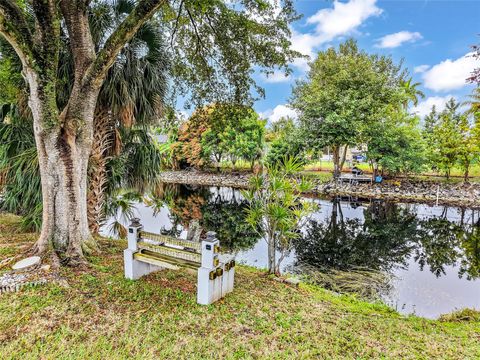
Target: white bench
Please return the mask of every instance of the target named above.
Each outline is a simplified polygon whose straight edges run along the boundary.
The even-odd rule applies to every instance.
[[[127,279],[135,280],[154,271],[166,268],[176,270],[183,268],[197,270],[197,303],[204,305],[208,305],[222,298],[227,294],[233,291],[235,270],[235,261],[233,255],[220,255],[220,244],[214,232],[208,232],[205,240],[198,242],[176,238],[144,231],[139,219],[134,218],[128,229],[128,247],[124,252],[124,261],[125,275]]]

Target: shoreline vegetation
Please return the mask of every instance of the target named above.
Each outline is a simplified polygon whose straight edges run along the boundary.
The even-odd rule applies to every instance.
[[[448,183],[424,180],[399,180],[385,181],[381,184],[360,184],[356,185],[346,184],[339,185],[329,178],[326,178],[313,173],[305,172],[303,174],[312,180],[314,184],[313,188],[306,196],[347,196],[362,199],[381,199],[406,202],[417,202],[475,208],[480,207],[480,184],[476,183],[467,184],[461,183]],[[176,171],[164,171],[159,174],[159,181],[166,183],[178,183],[191,185],[212,186],[221,186],[237,188],[247,188],[251,173],[243,172],[215,172],[192,170],[178,170]]]
[[[140,358],[145,359],[185,357],[191,359],[218,358],[234,359],[263,358],[437,358],[464,359],[480,357],[480,317],[477,311],[465,310],[443,316],[436,321],[413,316],[403,316],[381,303],[369,303],[350,295],[339,295],[316,286],[303,283],[293,286],[278,281],[259,270],[239,265],[235,292],[212,306],[198,306],[195,301],[195,275],[179,271],[160,271],[134,282],[124,279],[122,268],[122,251],[125,246],[124,242],[101,238],[99,242],[99,252],[89,257],[89,269],[60,269],[54,278],[59,279],[35,288],[23,288],[18,292],[0,294],[0,358]],[[0,213],[0,245],[2,259],[33,243],[36,234],[18,232],[20,217]],[[0,274],[6,270],[4,265],[0,270]]]

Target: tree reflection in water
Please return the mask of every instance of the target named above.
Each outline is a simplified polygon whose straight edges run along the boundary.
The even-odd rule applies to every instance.
[[[357,201],[348,203],[337,198],[330,201],[321,200],[321,209],[302,231],[303,236],[294,242],[296,260],[294,266],[306,265],[323,270],[328,269],[343,271],[362,268],[391,273],[394,269],[406,267],[409,259],[413,259],[422,271],[427,269],[438,277],[445,275],[447,267],[458,266],[458,276],[473,279],[480,278],[480,211],[476,210],[445,207],[440,212],[435,208],[436,215],[424,214],[432,209],[425,205],[400,204],[388,201],[374,200],[362,204]],[[188,230],[193,221],[198,221],[204,231],[215,231],[222,244],[228,251],[238,251],[251,249],[260,240],[257,234],[251,230],[245,221],[245,209],[247,204],[238,191],[230,188],[212,188],[167,184],[162,184],[150,196],[149,204],[157,214],[163,207],[167,207],[172,226],[162,231],[178,237],[183,229]],[[351,215],[354,209],[362,211],[362,216]]]
[[[163,206],[168,206],[172,229],[160,229],[164,232],[178,237],[182,229],[189,230],[193,221],[198,221],[202,229],[202,237],[209,231],[215,231],[222,247],[228,251],[233,252],[252,248],[260,238],[245,220],[245,209],[248,204],[241,196],[238,191],[230,188],[212,188],[174,184],[163,184],[160,190],[153,194],[151,204],[158,213]]]
[[[337,199],[331,201],[332,211],[321,220],[311,220],[300,239],[295,242],[296,262],[297,266],[306,264],[323,270],[327,269],[347,271],[358,267],[390,272],[394,268],[406,266],[408,258],[412,257],[422,270],[426,267],[438,277],[444,275],[446,266],[459,265],[459,277],[465,276],[469,279],[479,278],[480,274],[480,220],[478,211],[460,209],[461,216],[459,221],[449,220],[448,211],[457,211],[457,209],[444,208],[441,215],[424,217],[416,213],[417,206],[401,204],[385,201],[371,201],[363,210],[363,221],[355,217],[345,218],[343,209],[349,206]],[[355,203],[353,208],[358,207]]]

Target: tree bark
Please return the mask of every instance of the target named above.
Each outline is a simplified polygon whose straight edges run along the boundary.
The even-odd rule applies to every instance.
[[[112,123],[112,119],[108,109],[102,108],[96,108],[94,119],[94,131],[91,155],[89,160],[88,171],[87,211],[89,229],[94,234],[98,234],[100,230],[100,226],[104,218],[104,214],[103,209],[105,198],[104,194],[107,181],[107,171],[106,166],[108,158],[114,139],[114,127]]]
[[[334,169],[333,173],[334,179],[338,179],[340,175],[339,164],[340,161],[339,156],[340,151],[339,146],[333,146],[332,153],[334,165]]]
[[[340,159],[339,170],[340,174],[343,169],[346,158],[346,154],[348,149],[348,145],[344,145],[346,146],[344,147],[341,160]]]
[[[59,114],[51,94],[47,90],[51,88],[51,81],[43,79],[34,71],[27,71],[26,76],[30,89],[29,105],[32,110],[34,129],[42,188],[43,213],[41,234],[36,244],[36,250],[42,254],[50,245],[63,262],[73,264],[83,261],[83,251],[82,247],[91,237],[88,226],[86,201],[87,189],[87,175],[88,161],[91,149],[93,130],[93,116],[98,90],[94,89],[79,91],[75,89],[71,91],[78,96],[71,97],[69,107]]]
[[[342,152],[341,149],[341,145],[336,145],[334,146],[333,147],[333,155],[334,169],[333,176],[334,174],[334,179],[338,179],[340,177],[346,158],[346,153],[349,145],[345,145]]]
[[[38,158],[42,180],[43,212],[42,232],[37,243],[39,252],[44,252],[50,242],[53,246],[55,252],[63,259],[70,262],[80,261],[83,256],[82,244],[90,238],[87,221],[86,210],[86,182],[89,148],[81,143],[77,143],[75,137],[61,129],[57,132],[47,134],[37,135]]]
[[[275,253],[276,247],[276,241],[274,237],[275,236],[269,236],[268,239],[268,271],[270,274],[275,273],[276,267],[276,251]]]
[[[464,183],[468,183],[469,182],[469,178],[470,162],[467,160],[469,159],[466,159],[464,165]]]

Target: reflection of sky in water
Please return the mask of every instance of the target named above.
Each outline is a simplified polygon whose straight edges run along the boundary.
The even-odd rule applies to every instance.
[[[467,280],[465,275],[459,279],[459,268],[458,261],[453,265],[444,265],[442,269],[446,272],[438,277],[431,272],[428,264],[421,270],[419,264],[415,261],[413,252],[403,260],[406,266],[397,266],[393,263],[390,271],[394,276],[392,291],[385,297],[385,301],[402,313],[415,313],[421,316],[434,318],[441,314],[467,307],[480,309],[480,280]],[[397,204],[400,208],[405,209],[414,214],[417,220],[423,220],[441,218],[460,224],[462,217],[460,209],[418,204]],[[135,216],[140,217],[146,231],[158,232],[163,228],[169,230],[172,226],[171,212],[165,204],[155,216],[153,209],[143,204],[136,204]],[[267,242],[260,238],[250,249],[237,251],[237,261],[260,268],[267,268]],[[354,203],[342,201],[340,206],[341,214],[344,220],[358,219],[362,224],[365,220],[365,211],[370,203]],[[311,216],[312,219],[325,224],[330,221],[334,205],[331,201],[314,199],[320,206],[319,210]],[[208,203],[219,199],[229,202],[232,198],[232,189],[226,188],[211,188]],[[464,223],[469,224],[478,219],[479,211],[465,210],[463,218]],[[284,260],[282,264],[282,269],[287,269],[295,265],[296,257],[294,249]],[[243,196],[238,192],[234,193],[236,201],[241,201]],[[180,225],[181,237],[186,237],[186,231]]]
[[[400,312],[408,314],[413,313],[426,317],[435,318],[442,314],[448,313],[461,308],[475,308],[480,310],[480,280],[470,281],[465,278],[460,279],[458,276],[458,268],[450,266],[446,267],[446,274],[438,278],[428,270],[421,271],[412,258],[409,258],[407,270],[397,269],[394,273],[397,279],[393,281],[393,292],[386,301],[390,305],[395,308]]]

